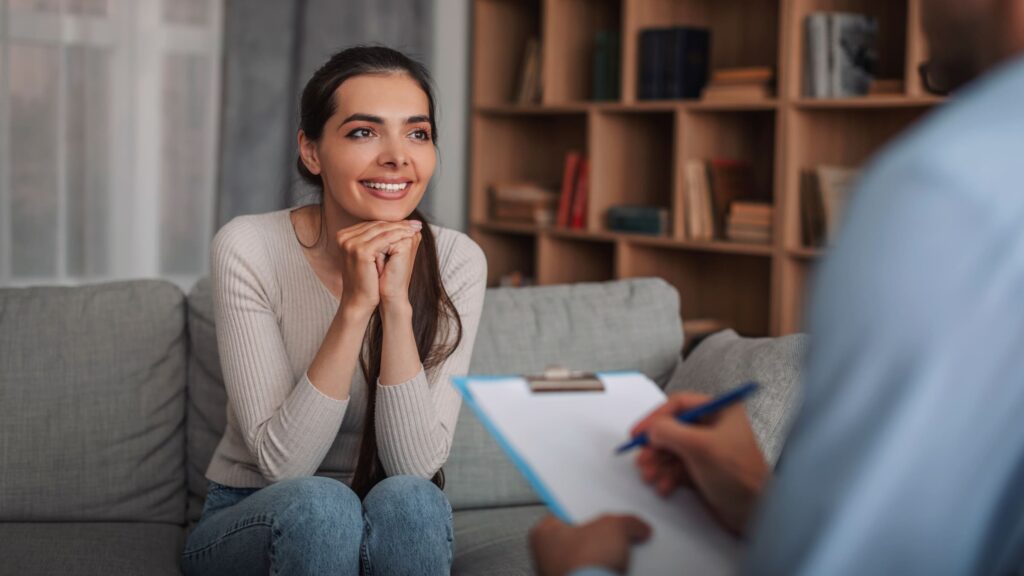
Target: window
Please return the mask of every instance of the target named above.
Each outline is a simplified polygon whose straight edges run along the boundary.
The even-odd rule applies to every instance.
[[[124,278],[159,277],[170,279],[186,289],[208,270],[208,245],[213,232],[219,108],[223,0],[0,0],[0,285],[88,282]]]

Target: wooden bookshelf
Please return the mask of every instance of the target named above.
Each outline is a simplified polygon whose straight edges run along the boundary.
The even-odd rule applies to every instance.
[[[684,319],[714,319],[747,335],[779,335],[801,330],[807,283],[824,250],[801,245],[799,173],[820,164],[859,166],[942,100],[925,94],[917,77],[917,65],[928,56],[920,25],[922,0],[485,0],[473,0],[470,233],[488,255],[490,284],[515,271],[542,285],[646,276],[661,276],[679,289]],[[711,102],[696,100],[637,101],[638,39],[641,29],[677,25],[701,25],[711,29],[711,69],[738,66],[772,66],[776,71],[776,97],[759,101]],[[772,244],[748,244],[719,240],[701,243],[684,237],[683,194],[687,159],[738,158],[752,163],[758,186],[771,190],[775,208],[774,237]],[[873,15],[879,22],[878,77],[903,81],[903,93],[839,99],[812,99],[802,96],[804,57],[804,18],[814,11],[849,11]],[[586,229],[575,230],[490,220],[488,188],[492,182],[532,180],[558,188],[566,152],[580,150],[590,158],[590,186]],[[612,102],[590,101],[594,33],[611,28],[621,32],[620,99]],[[671,235],[649,236],[610,232],[603,227],[607,207],[623,203],[659,205],[670,210]],[[541,102],[528,105],[514,103],[523,53],[529,37],[541,38]]]

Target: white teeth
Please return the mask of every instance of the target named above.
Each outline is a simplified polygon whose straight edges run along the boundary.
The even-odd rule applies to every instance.
[[[371,182],[364,182],[365,185],[372,188],[386,191],[390,191],[394,192],[403,190],[407,187],[408,183],[396,184],[377,183]]]

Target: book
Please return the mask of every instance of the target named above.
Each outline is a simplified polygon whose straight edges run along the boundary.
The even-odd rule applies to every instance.
[[[805,21],[805,53],[804,76],[804,95],[811,98],[828,98],[830,93],[829,84],[829,14],[824,12],[816,12],[808,15]]]
[[[491,216],[493,220],[531,223],[543,226],[553,225],[558,199],[558,192],[531,182],[510,182],[506,183],[495,184],[490,187],[491,197]]]
[[[606,215],[606,226],[610,231],[665,235],[670,233],[669,214],[668,209],[656,206],[636,205],[618,205],[608,208]]]
[[[801,206],[801,238],[806,247],[820,247],[834,244],[839,235],[846,208],[859,176],[859,169],[835,166],[821,165],[811,170],[804,170],[801,174],[800,188]]]
[[[772,87],[767,84],[721,84],[710,83],[703,91],[701,96],[703,100],[712,101],[739,101],[762,100],[773,98],[774,93]]]
[[[677,27],[671,29],[669,59],[667,66],[666,89],[665,97],[671,99],[699,99],[708,79],[710,48],[710,32],[707,28],[689,27]]]
[[[710,56],[710,32],[707,28],[689,27],[644,29],[640,31],[637,96],[638,100],[698,98],[707,82]]]
[[[877,46],[878,26],[876,18],[861,14],[836,12],[830,15],[829,39],[830,69],[829,97],[851,97],[867,95],[873,78],[878,58]]]
[[[736,200],[730,206],[730,214],[733,216],[748,216],[752,218],[759,217],[763,218],[770,222],[774,215],[774,208],[771,203],[765,202]]]
[[[580,162],[582,157],[580,153],[576,151],[571,151],[566,154],[562,183],[559,200],[559,206],[556,219],[556,225],[563,227],[569,227],[571,223],[571,215],[573,204],[573,199]]]
[[[813,170],[803,170],[800,174],[801,239],[805,247],[821,247],[824,242],[824,211],[821,205],[821,198],[817,182],[817,176]]]
[[[874,78],[871,83],[868,90],[868,95],[898,95],[905,93],[904,81],[900,79],[882,79]]]
[[[620,33],[616,30],[600,30],[595,33],[592,87],[592,99],[596,101],[614,101],[619,99],[620,71]]]
[[[713,216],[711,212],[710,194],[707,170],[705,162],[700,160],[688,160],[685,166],[685,180],[684,207],[686,226],[686,236],[693,240],[713,240]]]
[[[518,104],[525,105],[534,104],[540,101],[541,93],[541,44],[539,38],[531,37],[526,43],[520,70],[520,77],[515,100]]]
[[[572,201],[570,227],[574,229],[582,229],[586,227],[587,221],[586,214],[589,191],[589,162],[586,156],[582,156],[579,163]]]
[[[816,174],[824,219],[825,240],[827,245],[833,245],[838,237],[845,213],[845,210],[859,175],[859,170],[851,168],[821,165],[816,167]]]
[[[757,67],[746,67],[722,68],[714,70],[711,75],[710,83],[720,85],[743,84],[759,84],[772,82],[774,78],[774,68],[765,66],[759,66]]]
[[[648,100],[664,98],[667,92],[665,81],[667,76],[664,72],[668,62],[669,39],[670,29],[645,29],[640,31],[639,40],[639,50],[637,98],[641,100]]]

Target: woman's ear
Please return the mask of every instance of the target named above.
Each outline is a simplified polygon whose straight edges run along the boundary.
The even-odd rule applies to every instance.
[[[300,156],[303,163],[309,172],[315,175],[320,175],[321,169],[316,142],[310,139],[305,135],[304,131],[300,129],[298,132],[298,144]]]

